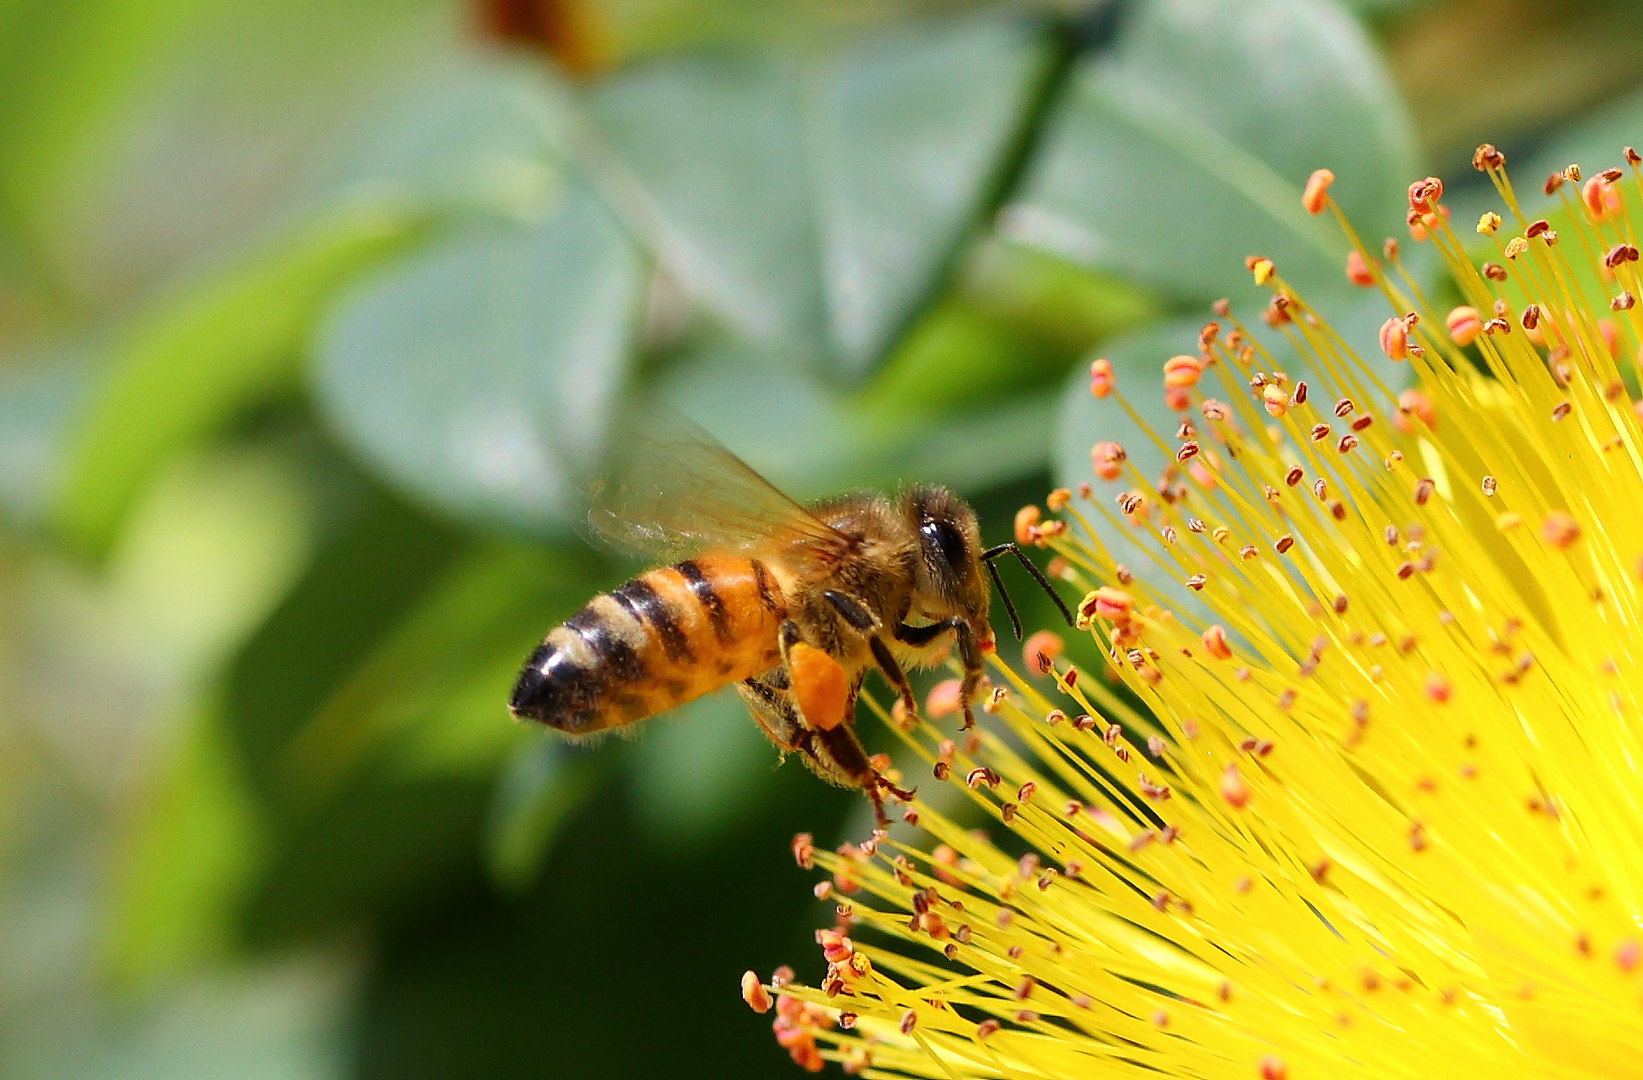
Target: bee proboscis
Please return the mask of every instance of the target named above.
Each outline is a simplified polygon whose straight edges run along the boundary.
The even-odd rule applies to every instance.
[[[966,727],[973,725],[971,703],[982,682],[984,651],[993,645],[985,567],[1000,591],[1018,639],[1020,624],[991,560],[1014,553],[1072,622],[1071,614],[1043,576],[1012,543],[983,549],[975,513],[963,500],[940,485],[912,485],[893,497],[873,493],[844,495],[801,507],[705,433],[681,419],[658,418],[624,452],[610,479],[596,486],[590,522],[606,540],[634,552],[668,561],[593,599],[544,639],[526,660],[510,698],[510,712],[577,736],[625,726],[734,683],[761,730],[784,753],[796,753],[819,777],[867,793],[882,824],[884,791],[905,797],[876,772],[854,731],[855,700],[868,670],[878,669],[914,717],[918,707],[904,671],[932,664],[954,649],[963,669],[961,693]]]

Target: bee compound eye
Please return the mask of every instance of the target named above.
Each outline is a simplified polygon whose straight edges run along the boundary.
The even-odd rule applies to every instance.
[[[962,534],[952,522],[941,519],[927,519],[921,530],[929,543],[939,551],[944,562],[950,567],[960,567],[968,557],[967,545]]]

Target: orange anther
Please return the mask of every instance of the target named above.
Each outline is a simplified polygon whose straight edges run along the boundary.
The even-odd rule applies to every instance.
[[[1414,434],[1423,426],[1427,429],[1435,429],[1436,421],[1435,408],[1427,395],[1417,389],[1409,389],[1400,393],[1394,418],[1394,424],[1401,431],[1407,434]]]
[[[1202,641],[1207,651],[1214,657],[1220,660],[1231,660],[1232,654],[1225,629],[1217,624],[1209,627],[1202,633]]]
[[[1326,208],[1328,197],[1327,192],[1335,177],[1332,171],[1325,169],[1318,169],[1311,174],[1303,190],[1302,204],[1308,213],[1314,215],[1320,214]]]
[[[1103,441],[1095,444],[1091,451],[1093,472],[1102,480],[1109,481],[1117,479],[1122,470],[1122,465],[1127,456],[1122,446],[1115,442]]]
[[[1111,362],[1105,358],[1101,358],[1092,362],[1090,369],[1090,393],[1097,398],[1105,398],[1110,394],[1115,385],[1115,377]]]
[[[1196,356],[1178,355],[1165,362],[1163,366],[1164,381],[1166,388],[1172,389],[1181,388],[1189,388],[1197,383],[1203,368],[1203,362]]]
[[[1031,634],[1023,645],[1023,661],[1027,672],[1048,672],[1051,664],[1063,654],[1065,645],[1061,637],[1051,631],[1041,630]]]
[[[1225,802],[1234,809],[1242,809],[1248,804],[1251,794],[1247,785],[1243,780],[1235,764],[1229,764],[1223,772],[1219,781],[1219,791]]]
[[[1568,548],[1580,537],[1580,526],[1574,517],[1566,511],[1554,510],[1548,514],[1542,526],[1542,537],[1551,546],[1560,549]]]
[[[1621,203],[1620,194],[1615,185],[1600,174],[1591,178],[1584,185],[1581,192],[1582,201],[1588,213],[1594,221],[1600,221],[1619,210]]]
[[[1036,528],[1042,517],[1042,512],[1038,506],[1030,504],[1020,508],[1015,515],[1014,524],[1014,536],[1017,543],[1025,546],[1033,543],[1038,538]]]
[[[761,1014],[768,1012],[773,1004],[770,994],[760,982],[755,972],[748,970],[741,977],[741,992],[743,999],[754,1012]]]
[[[1434,204],[1443,194],[1443,185],[1441,179],[1430,176],[1410,184],[1408,191],[1408,202],[1411,210],[1424,215],[1432,212]]]
[[[924,699],[924,715],[934,719],[955,714],[964,703],[960,693],[965,684],[956,679],[944,679],[930,688],[930,695]]]
[[[1396,361],[1406,360],[1408,353],[1407,327],[1405,320],[1399,316],[1388,319],[1383,323],[1379,333],[1379,342],[1384,353],[1390,358]]]
[[[1345,273],[1348,281],[1361,287],[1369,287],[1375,285],[1375,278],[1369,264],[1355,248],[1354,250],[1348,253],[1345,266]]]
[[[1462,305],[1451,309],[1446,318],[1446,331],[1457,346],[1465,347],[1475,341],[1482,329],[1483,324],[1480,314],[1476,308],[1470,306]]]
[[[1286,414],[1289,403],[1289,396],[1282,387],[1275,383],[1269,383],[1262,389],[1262,397],[1265,409],[1272,417],[1281,417]]]

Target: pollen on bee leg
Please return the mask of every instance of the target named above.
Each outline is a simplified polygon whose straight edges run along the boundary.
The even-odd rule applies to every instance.
[[[848,676],[841,665],[830,654],[799,641],[788,650],[787,664],[794,697],[807,725],[822,730],[831,730],[845,722],[851,691]]]

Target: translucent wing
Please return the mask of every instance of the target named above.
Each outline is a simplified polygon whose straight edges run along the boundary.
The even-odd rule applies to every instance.
[[[614,449],[608,474],[591,486],[590,524],[597,534],[613,545],[639,555],[671,561],[708,549],[737,553],[760,553],[790,563],[835,559],[849,540],[785,495],[706,432],[682,416],[649,410],[631,416],[619,428],[623,442]]]

